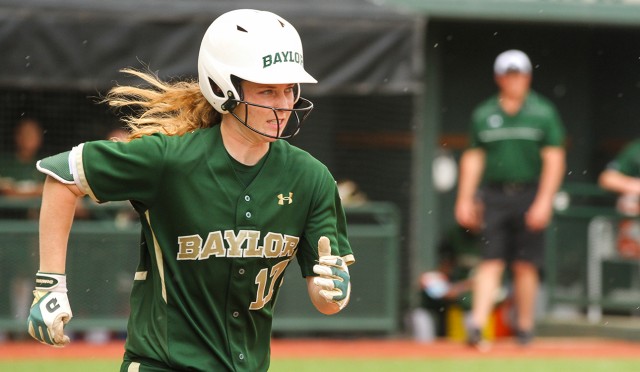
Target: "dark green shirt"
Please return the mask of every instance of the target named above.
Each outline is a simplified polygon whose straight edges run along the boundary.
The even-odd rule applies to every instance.
[[[607,169],[613,169],[631,177],[640,177],[640,139],[637,139],[629,144],[620,152],[616,158],[607,165]]]
[[[269,367],[271,330],[274,307],[285,269],[296,256],[303,277],[313,275],[312,268],[317,258],[317,241],[323,235],[329,237],[334,255],[344,256],[352,253],[347,237],[345,216],[334,179],[326,167],[310,155],[282,140],[274,141],[255,178],[238,176],[222,142],[219,125],[180,136],[150,135],[127,143],[106,141],[87,142],[70,154],[77,170],[74,183],[80,184],[91,197],[99,201],[131,200],[141,217],[143,234],[140,250],[141,258],[133,286],[125,359],[159,366],[167,370],[218,371],[266,371]]]
[[[479,105],[472,114],[471,135],[471,147],[484,149],[486,156],[484,176],[485,181],[492,182],[537,182],[541,171],[542,161],[540,152],[543,147],[550,146],[563,146],[564,138],[564,130],[559,116],[553,104],[545,98],[532,91],[528,95],[520,111],[512,116],[505,113],[499,104],[497,94]]]

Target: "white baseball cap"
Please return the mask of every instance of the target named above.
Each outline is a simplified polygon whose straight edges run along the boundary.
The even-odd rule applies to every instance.
[[[523,51],[513,49],[512,50],[508,50],[499,54],[494,63],[494,73],[497,75],[502,75],[508,72],[512,72],[531,73],[532,67],[531,63],[527,55]]]

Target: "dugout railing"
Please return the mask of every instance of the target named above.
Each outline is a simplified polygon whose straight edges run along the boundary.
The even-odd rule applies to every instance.
[[[618,195],[604,191],[595,184],[568,184],[561,189],[556,198],[554,218],[547,232],[546,261],[544,277],[547,287],[547,310],[552,312],[556,305],[569,305],[577,313],[584,316],[591,323],[600,322],[604,314],[623,315],[634,315],[638,313],[640,301],[640,257],[632,251],[625,250],[623,238],[630,239],[625,242],[633,244],[634,238],[640,244],[640,218],[621,214],[616,207]],[[629,230],[624,232],[620,228]]]
[[[297,263],[293,262],[285,274],[285,279],[277,300],[273,332],[342,332],[365,331],[392,333],[397,330],[399,308],[399,249],[400,221],[399,212],[394,204],[385,202],[369,202],[361,206],[346,208],[349,237],[358,262],[350,268],[352,277],[356,278],[350,304],[340,315],[331,317],[322,315],[313,308],[306,292],[306,286]],[[87,220],[77,219],[73,224],[67,256],[67,274],[70,278],[69,295],[74,317],[68,328],[71,332],[81,332],[99,329],[117,332],[125,331],[129,307],[129,297],[139,253],[137,247],[140,237],[139,222],[121,216],[127,205],[109,203],[101,205],[90,202],[85,204],[93,217]],[[32,299],[33,279],[38,267],[38,222],[34,219],[2,218],[0,222],[0,332],[26,334],[26,319]],[[0,198],[0,211],[38,209],[40,201]]]

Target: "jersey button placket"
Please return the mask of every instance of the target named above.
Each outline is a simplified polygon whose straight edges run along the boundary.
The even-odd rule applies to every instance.
[[[247,319],[248,314],[245,313],[245,306],[247,306],[246,292],[247,282],[246,277],[250,272],[241,258],[240,260],[233,260],[229,268],[230,272],[237,280],[229,280],[227,290],[227,302],[230,307],[226,312],[225,320],[228,337],[230,355],[228,355],[229,360],[233,360],[237,364],[235,370],[246,370],[246,366],[248,355],[244,345]],[[238,229],[251,229],[251,227],[245,227],[243,219],[244,210],[238,210],[239,220]],[[243,196],[239,197],[239,204],[240,208],[244,207]],[[241,270],[245,270],[245,277],[240,275]]]
[[[251,212],[247,210],[245,213],[245,216],[247,220],[251,219],[252,218],[252,214]],[[246,195],[245,194],[244,199],[248,206],[249,202],[250,204],[251,199],[252,198],[248,195]]]

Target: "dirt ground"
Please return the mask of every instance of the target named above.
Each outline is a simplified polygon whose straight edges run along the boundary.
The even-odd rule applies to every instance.
[[[316,357],[320,355],[331,355],[335,357],[354,358],[450,358],[524,358],[621,358],[640,359],[640,343],[636,342],[602,339],[571,338],[538,338],[530,345],[523,347],[508,339],[495,342],[489,351],[481,352],[458,342],[442,341],[426,344],[418,343],[410,340],[332,339],[299,339],[273,339],[272,344],[272,358],[299,358]],[[0,345],[0,359],[57,358],[113,358],[120,359],[123,353],[124,346],[122,341],[114,341],[102,344],[92,344],[76,340],[64,348],[55,348],[32,341],[8,342]]]

